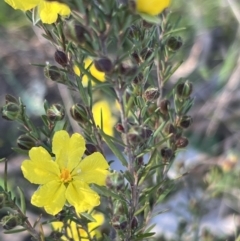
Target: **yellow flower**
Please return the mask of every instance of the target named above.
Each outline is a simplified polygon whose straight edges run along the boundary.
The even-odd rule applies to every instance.
[[[89,71],[93,77],[94,77],[100,81],[103,82],[105,81],[105,73],[103,72],[98,71],[95,67],[94,64],[91,63],[94,62],[90,59],[88,58],[84,60],[84,68],[87,69],[90,65]],[[86,75],[84,75],[82,79],[82,82],[83,86],[87,86],[88,82],[88,76]],[[75,65],[74,65],[73,69],[76,75],[79,76],[80,76],[80,72],[81,73],[79,68]],[[95,85],[95,83],[96,82],[92,81],[92,85]]]
[[[145,13],[151,15],[157,15],[163,11],[166,8],[170,5],[170,0],[136,0],[136,7],[138,12]]]
[[[39,0],[5,0],[5,2],[15,9],[20,9],[18,10],[26,11],[36,7],[38,7],[38,13],[43,23],[51,24],[57,21],[58,14],[64,16],[68,16],[71,12],[70,8],[66,5],[55,1],[47,2],[49,1]]]
[[[88,237],[86,231],[84,231],[80,225],[70,220],[68,222],[67,232],[68,239],[65,235],[61,237],[61,240],[67,241],[69,240],[68,238],[71,238],[75,241],[86,240],[84,241],[90,240],[86,237]],[[96,228],[103,224],[104,220],[104,218],[103,214],[99,213],[93,213],[92,216],[96,221],[97,222],[92,222],[88,223],[88,230],[91,236],[92,237],[97,236],[101,236]],[[53,229],[56,230],[61,231],[64,225],[63,222],[52,222]]]
[[[116,119],[112,114],[109,103],[107,101],[103,100],[100,101],[94,104],[92,109],[93,115],[96,125],[99,125],[97,126],[101,127],[101,118],[102,116],[103,131],[108,135],[113,136],[113,130],[117,120]]]
[[[38,207],[44,207],[47,213],[54,215],[61,211],[66,202],[75,207],[76,212],[80,213],[91,209],[100,204],[100,196],[89,187],[90,182],[100,185],[105,185],[105,181],[109,171],[106,170],[109,166],[107,162],[101,153],[96,152],[88,156],[81,160],[85,150],[85,140],[80,134],[76,133],[70,137],[66,131],[62,130],[54,134],[52,146],[52,152],[56,155],[55,162],[49,153],[42,147],[35,147],[30,150],[29,153],[30,160],[26,160],[23,162],[21,167],[24,177],[32,183],[40,185],[39,189],[34,193],[31,199],[32,204]]]

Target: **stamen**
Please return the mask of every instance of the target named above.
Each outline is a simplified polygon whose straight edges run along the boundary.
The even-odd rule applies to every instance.
[[[72,179],[70,172],[68,169],[64,168],[61,172],[60,177],[61,181],[65,183],[70,182]]]

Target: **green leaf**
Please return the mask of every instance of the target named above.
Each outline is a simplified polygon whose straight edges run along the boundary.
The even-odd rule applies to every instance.
[[[123,166],[127,167],[128,165],[128,164],[125,158],[122,153],[115,145],[109,137],[108,135],[107,135],[100,129],[101,134],[103,137],[106,143],[113,153],[121,162]]]
[[[134,240],[141,240],[145,238],[150,237],[156,234],[154,233],[156,232],[152,232],[148,233],[144,233],[136,236]]]
[[[6,158],[2,158],[1,157],[0,162],[4,162]]]
[[[132,184],[133,182],[134,184],[134,178],[132,174],[127,170],[124,172],[124,176],[128,181],[128,182]]]
[[[15,153],[16,152],[20,154],[27,155],[28,153],[28,151],[27,150],[23,150],[17,147],[12,147],[12,149]]]
[[[139,13],[139,14],[145,21],[153,24],[158,24],[158,26],[161,22],[159,17],[158,16],[154,16],[144,13]]]
[[[4,230],[4,234],[10,234],[22,232],[28,230],[25,228],[21,228],[23,229],[16,229],[5,231]]]
[[[151,217],[151,218],[155,218],[154,217],[159,215],[163,213],[169,212],[171,210],[169,209],[166,209],[162,210],[153,214]]]
[[[50,107],[50,106],[47,100],[45,99],[43,103],[45,112],[47,112],[47,111]]]
[[[45,126],[48,127],[48,119],[46,115],[42,115],[41,118]]]
[[[32,12],[32,19],[33,25],[36,25],[40,20],[39,12],[37,7],[35,7]]]
[[[93,184],[92,183],[91,188],[99,194],[107,197],[112,197],[118,200],[122,201],[126,202],[125,201],[122,197],[111,191],[105,187],[103,186],[99,186],[95,184]]]
[[[153,224],[149,226],[145,231],[147,233],[149,233],[156,225],[157,224]]]
[[[175,34],[179,32],[181,32],[187,29],[186,27],[179,27],[181,28],[173,29],[163,34],[164,37],[171,34]]]
[[[20,197],[20,205],[21,211],[24,213],[22,214],[26,214],[26,206],[25,197],[23,192],[21,188],[19,187],[17,187],[18,192]]]
[[[91,215],[91,214],[84,212],[80,214],[80,215],[93,222],[97,222],[96,221]]]
[[[145,204],[139,209],[134,213],[134,216],[136,216],[142,212],[148,205],[149,207],[149,202],[145,202]]]

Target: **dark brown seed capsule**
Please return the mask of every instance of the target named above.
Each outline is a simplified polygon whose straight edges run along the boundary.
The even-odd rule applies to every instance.
[[[67,55],[63,52],[59,50],[57,50],[54,55],[55,60],[56,62],[64,67],[68,64],[68,60]]]

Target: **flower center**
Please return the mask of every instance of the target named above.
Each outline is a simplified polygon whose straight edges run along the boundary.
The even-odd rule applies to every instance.
[[[62,182],[66,183],[72,180],[72,178],[69,170],[65,168],[61,171],[60,178]]]

